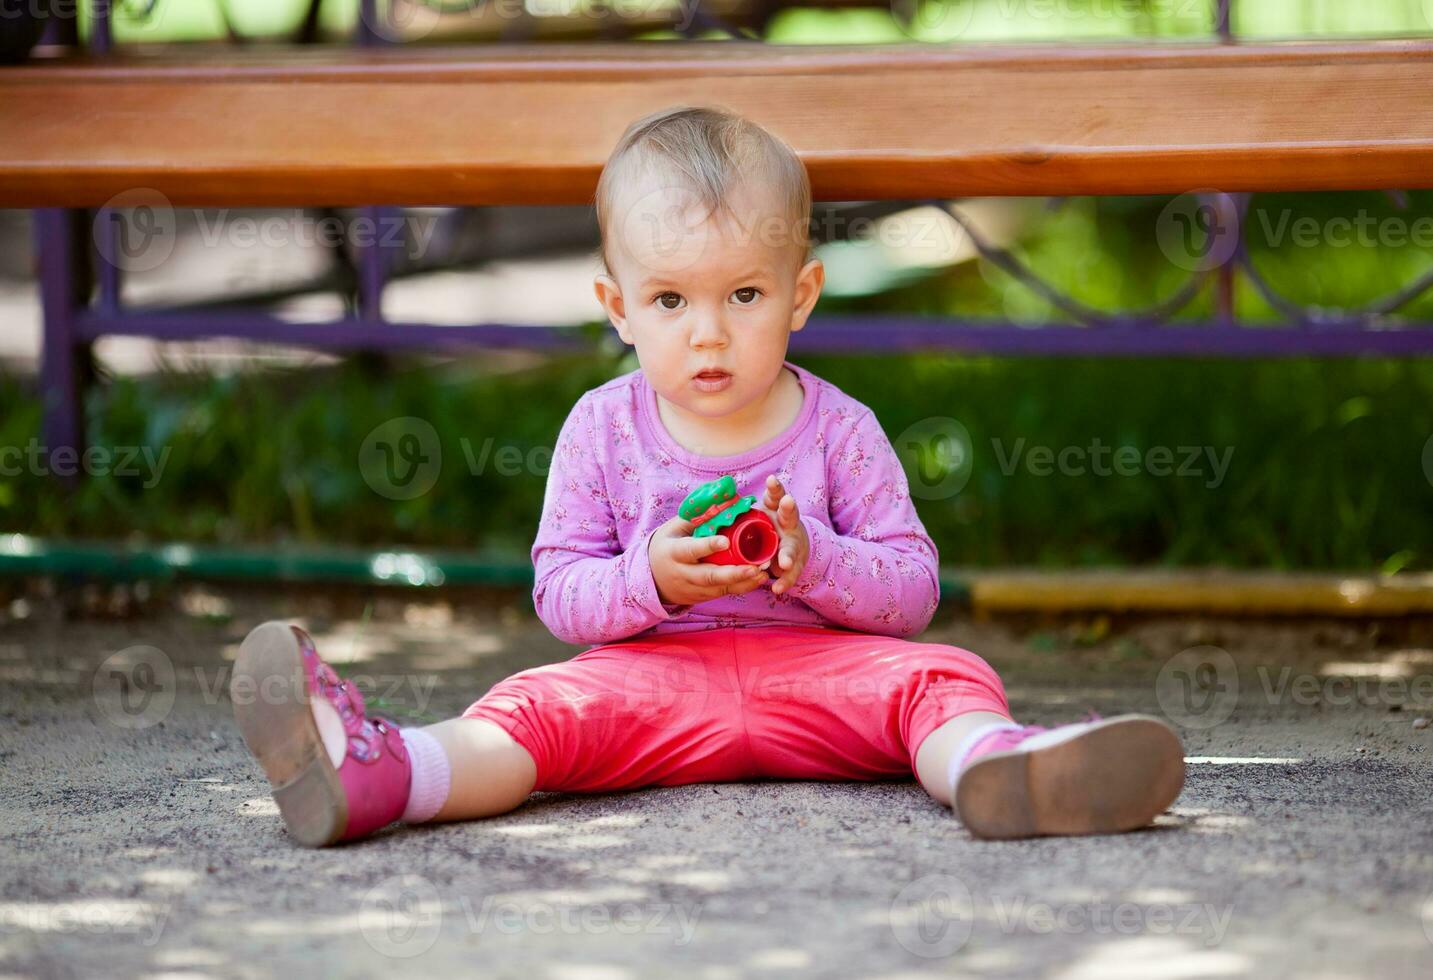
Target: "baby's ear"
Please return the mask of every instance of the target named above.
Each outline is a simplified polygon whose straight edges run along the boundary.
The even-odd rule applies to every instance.
[[[824,265],[820,259],[812,258],[799,270],[794,295],[794,303],[791,328],[793,332],[803,328],[819,297],[824,284]]]
[[[609,275],[602,273],[594,278],[594,292],[599,303],[603,306],[608,318],[618,333],[623,342],[629,345],[633,344],[628,327],[625,311],[625,303],[617,282]]]

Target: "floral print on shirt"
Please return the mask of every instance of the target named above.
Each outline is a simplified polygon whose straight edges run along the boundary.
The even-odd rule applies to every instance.
[[[635,636],[728,626],[819,625],[903,637],[921,632],[931,620],[939,599],[937,551],[916,514],[900,462],[872,411],[831,384],[788,362],[801,380],[805,399],[797,422],[779,437],[738,457],[700,458],[677,447],[651,408],[651,390],[639,369],[583,394],[566,419],[557,439],[532,554],[535,576],[534,603],[539,616],[558,638],[570,643],[603,644]],[[769,587],[686,606],[663,604],[652,578],[647,542],[655,529],[672,517],[691,489],[727,473],[735,478],[740,493],[762,495],[767,474],[775,473],[795,499],[811,545],[806,567],[787,594],[773,595]]]

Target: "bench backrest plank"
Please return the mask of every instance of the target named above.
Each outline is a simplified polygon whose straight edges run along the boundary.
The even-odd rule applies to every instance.
[[[151,187],[186,205],[536,204],[589,202],[603,161],[625,125],[648,111],[678,103],[722,104],[742,112],[791,141],[807,164],[819,200],[895,199],[976,194],[1032,195],[1166,193],[1189,191],[1433,187],[1433,41],[1311,44],[963,47],[920,45],[811,48],[715,42],[496,46],[489,48],[126,54],[102,61],[68,58],[0,70],[0,207],[94,206],[131,187]]]

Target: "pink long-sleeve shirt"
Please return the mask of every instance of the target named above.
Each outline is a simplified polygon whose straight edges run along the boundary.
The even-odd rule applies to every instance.
[[[805,393],[799,416],[787,430],[759,447],[734,456],[711,457],[694,454],[673,441],[659,417],[655,392],[639,368],[585,393],[569,413],[555,445],[538,532],[531,553],[535,571],[534,602],[538,615],[559,640],[597,645],[637,636],[734,626],[823,625],[900,637],[918,634],[931,620],[939,599],[938,552],[915,511],[901,464],[871,410],[827,381],[788,361]],[[683,499],[697,486],[729,473],[740,493],[761,496],[769,473],[776,473],[795,501],[810,542],[808,561],[791,590],[775,595],[768,584],[750,592],[683,606],[662,602],[652,576],[648,545],[653,531],[675,515]]]

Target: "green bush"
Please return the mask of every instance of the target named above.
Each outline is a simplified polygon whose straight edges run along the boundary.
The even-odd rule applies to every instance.
[[[916,503],[946,565],[1166,563],[1311,568],[1427,568],[1433,552],[1433,474],[1425,470],[1425,445],[1433,431],[1433,365],[1425,361],[1011,360],[926,356],[804,357],[799,361],[873,408],[910,468],[918,462],[899,434],[930,416],[954,419],[969,433],[970,476],[960,493]],[[265,372],[214,378],[185,375],[120,379],[93,389],[87,410],[94,445],[168,448],[162,479],[146,489],[147,474],[89,476],[70,494],[39,472],[0,475],[0,530],[51,536],[243,543],[303,542],[462,548],[517,554],[529,549],[542,501],[546,455],[567,412],[582,392],[635,365],[616,356],[557,358],[520,373],[488,374],[466,360],[441,371],[400,363],[384,370],[353,362],[334,369]],[[376,425],[402,415],[426,419],[437,432],[445,462],[434,490],[411,500],[392,500],[374,491],[358,465],[359,446]],[[1198,474],[1096,475],[1092,466],[1044,475],[1027,465],[1034,446],[1087,452],[1096,438],[1106,447],[1169,448],[1176,468],[1186,462],[1185,446],[1232,454],[1221,480],[1205,456]],[[22,447],[39,438],[40,409],[34,394],[13,380],[0,383],[0,445]],[[538,464],[503,473],[491,463],[476,473],[464,457],[463,440],[476,455],[487,438]],[[1019,466],[1008,465],[1017,447],[1024,447]]]

